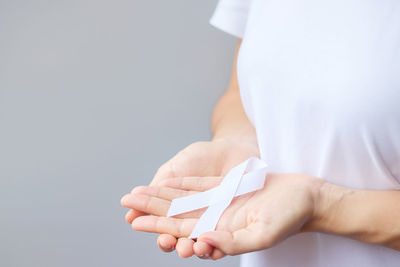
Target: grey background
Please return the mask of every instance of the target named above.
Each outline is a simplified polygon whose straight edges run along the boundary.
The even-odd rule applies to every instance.
[[[207,23],[216,4],[215,0],[188,1],[184,0],[167,1],[163,0],[112,0],[106,1],[70,0],[36,1],[0,0],[0,266],[236,266],[239,258],[230,257],[216,263],[197,259],[181,259],[174,253],[165,255],[155,246],[156,235],[133,232],[124,221],[125,210],[119,206],[119,198],[136,185],[148,183],[159,166],[179,150],[194,141],[209,139],[209,118],[214,104],[226,86],[230,71],[235,39],[213,28]]]

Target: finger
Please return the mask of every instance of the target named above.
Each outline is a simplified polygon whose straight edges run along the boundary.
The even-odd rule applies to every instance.
[[[174,250],[177,243],[177,239],[173,236],[169,234],[162,234],[158,237],[157,242],[159,248],[165,252],[171,252]]]
[[[137,186],[130,192],[134,195],[139,194],[143,194],[152,196],[167,200],[172,200],[176,198],[187,196],[198,192],[193,191],[187,191],[173,188],[157,186]]]
[[[130,225],[134,219],[140,216],[142,216],[146,215],[146,214],[140,211],[134,210],[135,209],[131,209],[126,213],[125,218],[125,219]]]
[[[214,248],[210,256],[211,259],[213,260],[217,260],[222,258],[226,256],[226,254],[219,249],[218,248]]]
[[[166,179],[160,182],[159,185],[161,186],[180,189],[183,190],[189,190],[193,191],[202,192],[213,188],[219,185],[222,180],[222,177],[218,176],[213,176],[199,177],[195,176],[197,177],[180,177],[176,178]]]
[[[148,232],[164,234],[169,234],[176,237],[188,237],[193,229],[198,219],[182,219],[167,217],[163,217],[148,215],[150,216],[142,216],[135,219],[132,223],[132,227],[134,230]]]
[[[197,240],[205,242],[219,249],[224,253],[230,255],[235,255],[249,252],[267,248],[268,246],[268,237],[265,233],[265,225],[261,225],[260,223],[256,223],[249,225],[247,228],[243,228],[232,233],[227,231],[218,231],[208,232],[201,235]]]
[[[213,251],[213,247],[206,243],[206,242],[200,241],[196,241],[193,246],[193,250],[196,255],[197,256],[202,259],[209,259],[211,254]]]
[[[121,205],[147,214],[162,216],[166,216],[168,212],[169,208],[171,204],[171,201],[147,195],[143,195],[139,194],[138,195],[126,194],[121,200]],[[195,210],[174,216],[176,218],[199,218],[204,212],[205,208]]]
[[[187,238],[179,238],[176,247],[176,251],[180,257],[185,258],[191,257],[194,254],[193,249],[194,240]]]
[[[121,200],[121,206],[133,209],[146,213],[156,215],[165,216],[167,213],[171,202],[170,201],[146,195],[142,195],[138,194],[139,195],[126,194]]]

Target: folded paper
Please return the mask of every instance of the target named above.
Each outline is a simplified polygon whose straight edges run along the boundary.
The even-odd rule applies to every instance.
[[[189,238],[196,238],[203,233],[214,230],[219,220],[225,209],[229,206],[233,199],[235,197],[261,189],[264,185],[267,169],[267,165],[261,160],[255,157],[252,157],[238,165],[229,171],[222,181],[220,185],[212,189],[196,194],[174,199],[169,209],[167,216],[173,216],[206,207],[209,208],[202,214]]]

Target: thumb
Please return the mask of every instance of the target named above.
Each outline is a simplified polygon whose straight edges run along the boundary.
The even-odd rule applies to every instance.
[[[262,225],[256,224],[250,224],[247,228],[243,228],[233,232],[219,230],[205,233],[199,236],[198,240],[205,242],[212,246],[221,250],[226,254],[231,255],[236,255],[259,250],[264,249],[268,247],[268,238],[265,234],[265,229],[262,228]]]

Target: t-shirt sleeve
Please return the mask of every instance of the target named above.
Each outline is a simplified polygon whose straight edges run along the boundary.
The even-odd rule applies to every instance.
[[[243,38],[246,26],[248,15],[249,5],[251,0],[219,0],[216,8],[210,20],[210,24],[221,30],[226,32],[239,38]]]

